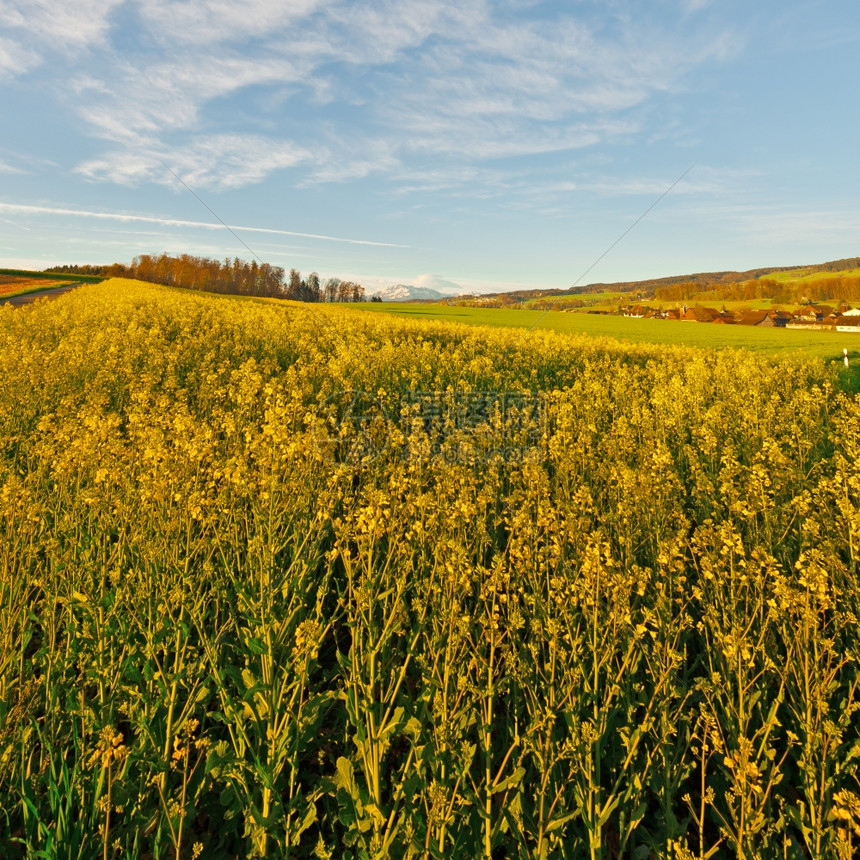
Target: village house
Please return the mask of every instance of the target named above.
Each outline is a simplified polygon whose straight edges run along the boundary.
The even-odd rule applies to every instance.
[[[745,325],[763,327],[785,327],[792,317],[790,314],[780,310],[775,311],[771,310],[746,311],[738,321],[740,325]]]
[[[637,304],[638,305],[627,306],[622,309],[622,314],[627,317],[636,318],[643,318],[650,315],[650,309],[647,309]]]
[[[796,311],[794,315],[795,320],[806,323],[820,322],[834,313],[834,308],[824,305],[818,305],[808,304]]]
[[[695,306],[686,309],[681,319],[685,321],[704,322],[711,322],[721,313],[714,308]]]

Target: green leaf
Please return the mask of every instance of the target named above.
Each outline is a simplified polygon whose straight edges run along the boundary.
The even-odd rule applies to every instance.
[[[611,815],[619,804],[620,798],[616,796],[607,802],[600,814],[598,822],[598,827],[603,827],[606,823]]]
[[[550,833],[561,828],[567,823],[580,815],[580,810],[578,809],[572,812],[552,818],[545,828],[545,833]]]
[[[380,826],[385,825],[386,819],[376,804],[372,803],[368,803],[364,805],[364,811],[369,813],[374,821]]]
[[[355,800],[359,800],[359,794],[357,785],[354,776],[354,768],[351,762],[347,758],[340,756],[337,761],[334,782],[336,787],[345,791]]]
[[[404,708],[402,707],[397,707],[390,721],[378,732],[378,740],[384,740],[399,728],[403,720]]]
[[[268,650],[265,644],[258,637],[252,637],[245,642],[246,646],[251,653],[258,656],[268,653]]]
[[[241,676],[246,688],[246,691],[250,692],[256,687],[257,683],[256,679],[252,672],[249,669],[245,668],[241,670]]]
[[[405,725],[403,730],[404,734],[416,739],[420,736],[423,730],[423,724],[414,716],[409,718]]]
[[[296,839],[314,823],[317,817],[317,810],[314,803],[310,803],[307,808],[303,817],[292,826],[292,836]]]
[[[647,804],[643,802],[636,806],[634,810],[630,813],[629,817],[630,831],[634,828],[644,816],[647,809]]]
[[[351,804],[340,804],[338,808],[337,815],[338,819],[342,825],[348,829],[352,828],[356,825],[357,817],[354,806]]]
[[[520,766],[512,774],[502,781],[494,785],[491,790],[493,794],[498,793],[507,789],[514,787],[520,783],[526,771],[525,767]]]

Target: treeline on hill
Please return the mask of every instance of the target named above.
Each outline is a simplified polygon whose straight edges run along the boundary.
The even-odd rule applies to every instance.
[[[67,264],[50,267],[44,270],[44,273],[51,274],[70,274],[87,276],[104,277],[119,277],[124,275],[127,271],[127,267],[119,263],[114,263],[107,265],[88,265]]]
[[[769,282],[768,276],[782,272],[791,272],[801,270],[807,275],[818,273],[846,272],[860,268],[860,258],[846,258],[813,265],[759,268],[741,272],[727,271],[681,275],[633,282],[598,283],[572,287],[568,290],[560,291],[564,294],[581,295],[604,291],[654,293],[655,298],[669,299],[699,297],[696,291],[716,293],[711,298],[731,298],[721,292],[725,288],[745,287],[751,281]],[[659,290],[688,289],[685,295],[663,295]],[[833,289],[834,279],[826,279],[829,287]],[[836,298],[841,296],[823,295],[816,298]],[[748,296],[739,296],[742,300]]]
[[[364,288],[359,284],[333,277],[322,282],[315,271],[305,278],[295,269],[291,269],[286,277],[284,268],[265,263],[247,262],[238,258],[219,260],[185,254],[175,257],[163,253],[159,256],[141,255],[133,260],[127,276],[140,280],[172,286],[218,293],[291,299],[306,302],[364,302]]]
[[[828,300],[839,300],[849,302],[860,302],[860,276],[847,275],[790,281],[781,281],[766,277],[725,285],[703,284],[687,281],[654,289],[654,298],[660,301],[708,300],[743,301],[770,299],[776,303],[793,303],[800,304]]]
[[[357,283],[333,277],[323,282],[315,271],[304,278],[298,270],[292,268],[287,275],[284,268],[254,261],[248,262],[238,258],[219,260],[185,254],[174,256],[164,253],[160,255],[138,255],[129,266],[117,263],[109,266],[61,266],[51,271],[74,272],[104,275],[110,277],[126,277],[163,285],[217,293],[288,299],[306,302],[360,302],[365,300],[364,287]]]

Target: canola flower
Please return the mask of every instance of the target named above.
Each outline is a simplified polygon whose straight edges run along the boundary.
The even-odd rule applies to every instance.
[[[0,843],[4,857],[154,857],[854,857],[860,842],[858,655],[860,499],[860,406],[821,363],[706,351],[393,319],[337,308],[214,297],[115,279],[24,310],[0,309]]]

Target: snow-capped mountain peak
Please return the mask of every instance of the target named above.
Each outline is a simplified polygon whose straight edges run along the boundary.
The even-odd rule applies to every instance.
[[[370,295],[377,296],[387,302],[405,301],[414,300],[436,300],[444,298],[444,294],[432,288],[401,284],[393,284],[375,291]]]

